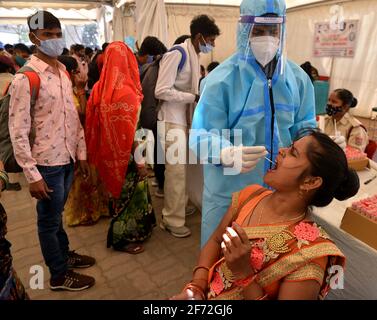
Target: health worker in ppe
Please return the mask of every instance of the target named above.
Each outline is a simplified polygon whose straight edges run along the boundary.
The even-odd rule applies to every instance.
[[[286,6],[284,0],[244,0],[240,5],[241,13],[238,29],[238,51],[218,67],[209,75],[203,93],[195,111],[190,138],[190,148],[204,165],[204,187],[202,205],[201,246],[205,244],[224,216],[231,202],[233,193],[242,189],[251,184],[263,184],[263,175],[272,167],[279,148],[291,145],[298,131],[303,128],[316,127],[315,114],[314,91],[310,78],[298,65],[284,58],[284,49]]]

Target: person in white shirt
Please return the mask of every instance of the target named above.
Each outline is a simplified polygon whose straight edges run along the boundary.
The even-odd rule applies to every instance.
[[[185,56],[178,50],[173,50],[164,55],[160,63],[159,73],[154,96],[161,101],[160,109],[158,115],[158,135],[165,150],[165,174],[163,218],[160,227],[175,236],[180,238],[190,236],[191,232],[185,225],[186,187],[186,169],[187,129],[191,123],[194,103],[199,101],[198,89],[200,73],[199,53],[210,53],[215,46],[215,40],[221,33],[214,20],[206,15],[201,15],[194,18],[191,22],[190,29],[191,37],[178,46],[184,49]],[[183,61],[185,62],[182,68],[178,68]]]

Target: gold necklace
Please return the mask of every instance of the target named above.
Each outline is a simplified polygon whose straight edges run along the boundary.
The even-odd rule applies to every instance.
[[[274,222],[274,224],[278,223],[294,221],[305,217],[306,213],[306,210],[304,213],[300,214],[300,215],[290,219]],[[261,209],[259,217],[257,226],[260,226],[262,217],[263,216],[263,212],[265,208],[266,204],[266,201],[263,205],[262,209]]]

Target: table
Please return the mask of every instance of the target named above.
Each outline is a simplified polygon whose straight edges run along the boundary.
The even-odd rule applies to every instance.
[[[377,299],[377,250],[360,241],[351,235],[339,228],[346,209],[356,200],[365,198],[373,195],[377,193],[377,178],[367,185],[364,182],[377,174],[377,163],[370,161],[371,169],[358,172],[360,180],[360,189],[357,195],[347,200],[342,202],[335,200],[328,206],[324,208],[315,208],[313,214],[313,219],[327,231],[331,238],[336,244],[346,257],[346,261],[344,289],[331,290],[326,299],[334,300],[347,299],[354,299],[358,300],[363,299]]]

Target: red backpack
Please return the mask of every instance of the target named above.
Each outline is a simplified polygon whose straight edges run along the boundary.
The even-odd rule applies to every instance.
[[[22,172],[22,168],[18,164],[14,156],[13,148],[12,143],[10,138],[9,127],[9,111],[10,97],[9,90],[11,83],[5,88],[4,97],[0,101],[0,159],[4,165],[4,169],[8,172],[13,173]],[[24,66],[16,73],[22,73],[29,79],[31,100],[31,115],[33,115],[35,105],[38,98],[40,86],[40,79],[37,73],[30,67]],[[30,132],[29,138],[31,145],[34,140],[35,136],[35,132]]]

